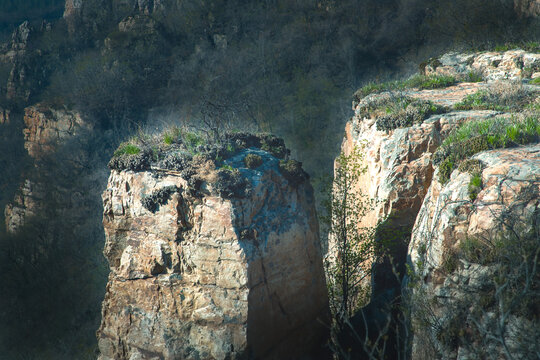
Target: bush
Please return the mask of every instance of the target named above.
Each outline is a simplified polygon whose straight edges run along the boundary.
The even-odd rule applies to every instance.
[[[119,146],[119,148],[114,152],[114,156],[131,155],[135,155],[140,153],[141,149],[136,145],[128,143],[124,143]]]
[[[408,127],[416,124],[421,123],[432,115],[446,112],[446,108],[435,104],[429,101],[419,100],[414,100],[408,97],[402,97],[393,102],[391,98],[386,105],[385,114],[379,117],[376,124],[378,131],[388,131],[403,127]]]
[[[309,177],[307,173],[302,169],[302,163],[295,160],[280,160],[279,165],[279,170],[281,174],[285,177],[291,186],[296,187],[307,180]]]
[[[431,75],[429,76],[417,74],[407,79],[403,80],[379,83],[370,82],[356,91],[353,96],[353,100],[357,103],[363,98],[371,94],[387,91],[403,90],[409,88],[418,88],[419,90],[428,89],[442,88],[454,85],[457,81],[454,77],[443,75]]]
[[[481,82],[484,80],[482,74],[477,72],[471,71],[467,73],[466,81],[474,83]]]
[[[237,169],[228,168],[218,169],[217,175],[217,179],[214,184],[216,192],[220,197],[227,198],[241,198],[247,196],[249,193],[249,185],[247,181],[241,174]]]
[[[405,87],[417,88],[421,90],[424,89],[430,89],[443,88],[454,85],[457,81],[453,76],[441,75],[432,75],[428,76],[424,75],[417,75],[410,78],[403,83]]]
[[[156,191],[141,200],[142,205],[149,211],[153,213],[159,210],[160,205],[165,205],[169,200],[173,194],[179,191],[178,187],[174,185],[170,186],[167,186]]]
[[[468,191],[470,200],[473,201],[477,198],[478,193],[481,191],[482,187],[482,179],[481,174],[476,174],[472,175],[468,187]]]
[[[251,169],[254,169],[260,166],[263,162],[262,157],[256,154],[253,154],[249,153],[251,154],[247,154],[244,159],[245,166]]]

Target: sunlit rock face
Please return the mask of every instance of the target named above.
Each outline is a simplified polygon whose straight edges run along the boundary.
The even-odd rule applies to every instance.
[[[358,99],[353,104],[354,115],[345,127],[345,136],[342,143],[342,152],[349,155],[354,147],[362,148],[363,157],[361,167],[367,169],[360,177],[358,191],[376,201],[372,208],[362,220],[361,226],[373,227],[380,223],[390,227],[391,232],[401,234],[400,240],[396,240],[391,254],[397,263],[403,263],[406,256],[410,233],[425,196],[433,178],[434,170],[432,159],[433,154],[451,132],[465,122],[483,120],[497,116],[511,116],[503,111],[483,110],[456,110],[452,107],[468,96],[481,91],[498,91],[522,79],[529,79],[540,75],[540,55],[519,50],[503,52],[489,52],[470,54],[449,53],[421,65],[426,75],[450,75],[462,82],[443,88],[418,90],[414,88],[390,92],[375,93]],[[400,101],[405,98],[415,101],[428,101],[443,108],[442,113],[431,115],[420,121],[416,121],[389,129],[380,127],[381,120],[385,115],[384,107]],[[539,87],[530,85],[523,85],[523,91],[537,92]],[[388,286],[383,279],[375,280],[374,286]],[[478,82],[466,81],[474,74],[483,80]],[[389,278],[394,278],[393,274],[388,274]]]
[[[44,198],[47,192],[51,193],[51,189],[46,190],[48,184],[36,182],[37,174],[47,172],[46,164],[59,148],[64,146],[86,131],[91,131],[92,125],[82,119],[78,112],[65,109],[56,109],[40,103],[26,108],[24,114],[24,126],[23,130],[24,140],[24,146],[34,166],[28,169],[28,177],[23,180],[15,197],[5,208],[5,215],[6,229],[13,233],[23,225],[29,216],[38,215]],[[63,159],[77,168],[81,167],[88,154],[81,144],[85,141],[79,139],[66,154],[62,155]],[[54,189],[55,192],[62,189]],[[73,206],[84,206],[83,204]]]
[[[508,266],[501,259],[491,262],[488,257],[499,248],[503,250],[502,257],[513,257],[504,246],[509,246],[517,255],[521,246],[526,246],[526,238],[540,219],[540,144],[516,148],[487,151],[477,154],[472,158],[480,161],[484,167],[481,173],[482,187],[475,199],[471,199],[469,189],[471,173],[454,170],[448,183],[442,185],[437,179],[432,182],[421,208],[413,230],[409,251],[411,265],[418,274],[413,299],[416,303],[414,327],[413,358],[420,359],[425,358],[426,348],[432,347],[446,359],[459,359],[478,358],[479,354],[471,351],[484,351],[494,357],[504,357],[503,345],[517,358],[532,358],[527,346],[523,346],[523,340],[529,344],[537,343],[537,339],[521,339],[523,333],[534,334],[532,327],[536,326],[534,318],[526,316],[527,310],[511,308],[511,300],[503,287],[499,287],[501,267]],[[519,293],[527,287],[518,280],[504,286],[515,287],[516,302],[531,296],[528,292]],[[503,272],[510,278],[514,271],[524,264],[524,257]],[[426,316],[427,309],[431,309],[430,317],[440,326],[428,325],[417,320]],[[529,302],[533,312],[539,302],[532,296]],[[471,250],[472,244],[478,248],[467,257],[459,255]],[[534,282],[538,281],[538,274],[533,274],[530,280]],[[469,334],[470,343],[462,342],[467,336],[462,334]],[[479,335],[482,329],[487,329],[487,334]]]
[[[103,196],[106,243],[104,253],[109,262],[111,270],[103,307],[102,322],[98,335],[101,360],[118,359],[238,359],[242,358],[273,359],[316,357],[325,339],[328,310],[328,303],[319,243],[318,225],[314,207],[313,191],[309,183],[291,184],[279,172],[276,158],[260,150],[243,150],[226,163],[237,169],[249,183],[249,190],[243,197],[219,197],[208,182],[201,184],[201,192],[193,197],[188,184],[177,172],[152,170],[140,172],[113,170]],[[258,151],[264,163],[256,169],[247,169],[243,163],[245,153]]]

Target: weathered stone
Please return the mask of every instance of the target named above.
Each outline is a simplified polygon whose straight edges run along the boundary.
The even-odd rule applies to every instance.
[[[501,193],[511,201],[516,201],[515,194],[527,194],[538,197],[538,171],[532,168],[538,167],[538,145],[523,148],[482,153],[474,157],[483,161],[471,171],[462,167],[463,180],[455,184],[453,178],[445,187],[452,195],[446,212],[440,209],[443,224],[439,228],[426,230],[426,235],[413,234],[413,242],[409,244],[414,224],[418,225],[421,218],[427,221],[436,221],[437,213],[434,209],[425,215],[427,199],[439,198],[442,186],[438,181],[438,171],[434,167],[434,152],[452,132],[465,122],[483,120],[495,117],[509,118],[517,115],[500,111],[456,111],[451,108],[469,95],[482,91],[493,93],[505,86],[513,90],[517,83],[527,101],[533,101],[538,87],[507,80],[528,76],[538,65],[539,55],[518,51],[504,53],[448,54],[425,66],[427,75],[437,74],[452,75],[467,82],[469,72],[482,73],[484,81],[476,83],[466,82],[440,89],[426,90],[409,89],[368,95],[353,105],[355,115],[347,125],[341,151],[348,155],[356,145],[362,148],[363,158],[360,167],[366,170],[360,177],[360,182],[356,191],[375,201],[373,210],[368,212],[358,226],[365,227],[379,226],[375,232],[376,240],[388,246],[385,259],[374,259],[371,282],[363,285],[372,287],[372,301],[365,309],[370,315],[373,310],[392,306],[401,301],[402,284],[395,272],[402,276],[406,273],[405,263],[413,258],[412,265],[427,249],[417,241],[433,233],[441,234],[445,240],[436,240],[432,256],[440,256],[436,266],[425,269],[417,276],[440,289],[439,299],[457,294],[456,289],[442,285],[466,281],[469,287],[485,288],[486,281],[495,269],[478,264],[468,264],[471,273],[464,278],[460,272],[455,278],[442,273],[441,269],[460,268],[460,263],[453,263],[451,254],[461,239],[477,234],[478,229],[497,229],[493,216],[498,209],[495,205],[488,207],[475,206],[478,202],[495,201],[487,194],[497,195],[495,180],[485,177],[508,171],[513,176],[519,173],[530,185],[519,185],[519,181]],[[387,111],[388,103],[397,102],[404,97],[428,101],[448,107],[448,113],[431,116],[416,124],[378,131],[377,123]],[[361,331],[375,333],[386,323],[375,316],[367,320],[369,324],[366,330],[361,313],[351,321]],[[455,319],[445,312],[444,306],[430,316],[441,325]],[[471,173],[482,172],[482,185],[470,186]],[[438,351],[454,359],[457,352],[466,356],[466,349],[456,349],[450,352]],[[524,223],[531,222],[529,215],[536,204],[523,209]],[[452,211],[455,200],[469,204]],[[428,347],[416,346],[415,357],[421,358],[419,351]],[[441,332],[442,336],[454,336],[453,330],[447,333]],[[416,327],[416,337],[422,335],[422,329]],[[486,187],[494,186],[494,192],[486,192]],[[396,316],[395,325],[401,326],[401,320]],[[534,106],[528,105],[529,117]],[[433,353],[422,358],[436,358]],[[514,197],[505,194],[513,189]],[[395,339],[398,348],[405,346]],[[527,104],[523,101],[517,111]],[[431,338],[440,335],[431,332]],[[502,174],[497,180],[505,180]],[[440,247],[442,242],[449,247]],[[482,324],[490,324],[486,319]]]
[[[192,198],[187,190],[188,183],[175,172],[151,172],[112,171],[107,188],[103,194],[106,243],[104,253],[110,264],[111,272],[103,307],[103,319],[98,334],[101,359],[182,359],[293,358],[317,355],[309,352],[319,349],[324,340],[328,306],[312,190],[307,182],[294,187],[279,173],[277,159],[262,150],[256,153],[263,158],[263,164],[256,169],[247,169],[243,161],[248,150],[244,150],[226,162],[234,167],[251,183],[252,190],[247,197],[226,199],[207,193],[201,198]],[[162,200],[153,213],[143,206],[144,199],[162,189],[178,189]]]

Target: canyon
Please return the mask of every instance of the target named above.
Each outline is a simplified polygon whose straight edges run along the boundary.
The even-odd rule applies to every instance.
[[[0,48],[1,95],[0,134],[4,151],[1,201],[3,220],[0,247],[7,291],[15,296],[1,299],[0,318],[10,319],[0,331],[0,345],[20,356],[26,340],[34,342],[42,359],[156,360],[189,359],[329,359],[332,353],[362,359],[384,341],[386,358],[434,359],[531,358],[538,354],[539,273],[537,269],[540,214],[540,157],[538,117],[540,112],[540,53],[530,42],[500,50],[449,52],[421,63],[415,76],[403,81],[371,84],[353,94],[353,115],[344,128],[333,100],[345,101],[337,89],[364,82],[361,62],[373,57],[373,76],[392,69],[391,77],[403,71],[405,61],[392,68],[383,56],[401,57],[375,31],[362,33],[380,39],[365,47],[343,46],[346,60],[324,63],[323,70],[309,62],[326,56],[317,43],[300,55],[309,54],[306,68],[291,69],[294,57],[282,63],[279,54],[298,43],[276,40],[277,46],[266,48],[276,29],[251,37],[248,24],[258,12],[229,24],[230,9],[189,9],[176,0],[66,0],[63,17],[56,22],[22,22]],[[363,155],[358,167],[363,170],[353,194],[373,199],[373,206],[356,226],[373,230],[377,252],[368,260],[372,273],[362,284],[368,303],[349,319],[354,331],[339,333],[328,293],[328,263],[340,257],[319,227],[319,171],[329,170],[337,152],[349,155],[359,149]],[[316,37],[311,27],[326,16],[343,17],[331,2],[290,27]],[[533,22],[540,14],[538,0],[507,1],[521,22]],[[53,307],[66,316],[31,316],[34,306],[38,315]],[[357,69],[346,81],[332,69]],[[381,23],[384,28],[404,20],[393,15]],[[410,85],[414,77],[442,83]],[[260,132],[260,128],[281,135],[285,140]],[[246,52],[239,52],[244,43],[256,44]],[[240,86],[232,80],[258,79]]]

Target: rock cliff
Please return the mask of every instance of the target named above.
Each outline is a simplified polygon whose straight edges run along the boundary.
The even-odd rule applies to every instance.
[[[180,150],[166,150],[165,161],[138,171],[113,169],[103,196],[104,210],[103,222],[106,236],[105,253],[111,268],[103,309],[103,318],[98,334],[101,359],[194,359],[283,358],[316,357],[324,341],[328,307],[312,188],[303,176],[294,178],[282,167],[285,162],[238,139],[240,147],[234,155],[229,154],[220,169],[215,169],[211,159],[194,172],[181,160],[179,166],[171,166],[171,155]],[[241,180],[219,185],[224,176],[231,177],[239,176]],[[119,162],[111,162],[112,167],[118,167]]]
[[[448,284],[454,280],[450,272],[442,270],[450,253],[455,254],[461,239],[495,231],[502,204],[508,208],[506,219],[511,216],[530,226],[537,223],[539,165],[538,130],[516,130],[515,137],[510,132],[528,122],[538,124],[539,89],[537,79],[540,66],[540,54],[517,51],[489,52],[473,54],[448,54],[421,65],[425,79],[447,79],[449,83],[435,86],[426,83],[410,86],[406,83],[389,85],[386,91],[365,95],[360,90],[353,105],[355,115],[347,125],[342,146],[342,152],[350,153],[354,147],[362,147],[365,154],[360,167],[366,168],[357,191],[376,201],[373,208],[364,218],[360,226],[377,227],[376,240],[383,245],[389,258],[375,258],[372,280],[372,303],[367,309],[371,309],[377,301],[393,302],[400,297],[401,282],[393,274],[397,269],[401,279],[406,274],[405,263],[410,261],[409,271],[420,271],[414,281],[414,299],[420,299],[427,292],[436,300],[456,291]],[[456,358],[466,358],[465,348],[454,347],[450,350],[439,343],[432,354],[420,354],[426,337],[416,336],[414,358]],[[437,320],[427,337],[436,339],[444,330],[443,312],[452,310],[444,304],[433,311]],[[464,267],[458,266],[460,281],[468,281],[472,271],[486,272],[470,261]],[[468,127],[469,132],[461,131],[459,136],[473,138],[455,143],[458,130]],[[484,124],[487,130],[483,132],[472,124]],[[421,326],[414,330],[421,334]],[[429,267],[424,259],[430,259]]]
[[[27,170],[26,178],[22,182],[16,195],[12,202],[5,207],[5,215],[6,229],[10,232],[16,232],[24,223],[26,217],[38,214],[42,201],[46,194],[46,185],[35,180],[40,176],[39,172],[46,172],[46,163],[59,147],[75,139],[77,135],[91,130],[92,126],[83,120],[78,112],[65,109],[56,109],[40,104],[26,108],[24,112],[24,126],[23,131],[25,148],[32,164]],[[62,160],[75,168],[81,168],[83,158],[87,157],[85,151],[78,147],[68,154],[62,155]],[[61,189],[56,189],[52,192],[57,193]],[[80,139],[76,141],[85,141]]]

